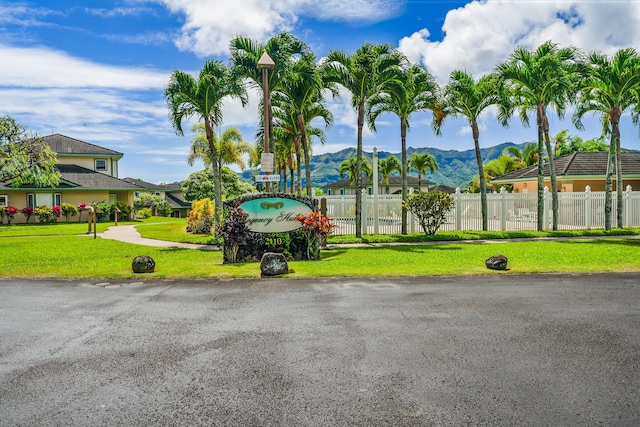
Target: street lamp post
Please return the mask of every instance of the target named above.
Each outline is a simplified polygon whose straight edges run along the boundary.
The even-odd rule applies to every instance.
[[[263,91],[264,117],[264,146],[263,153],[270,153],[269,148],[269,141],[271,125],[271,119],[269,106],[270,104],[269,98],[268,77],[268,71],[274,69],[275,63],[265,50],[258,61],[258,69],[262,69]],[[270,183],[268,180],[265,185],[266,192],[270,192]],[[264,170],[265,165],[263,161],[262,171],[266,173],[272,173],[273,170]],[[269,168],[273,168],[271,166],[274,162],[269,162]]]

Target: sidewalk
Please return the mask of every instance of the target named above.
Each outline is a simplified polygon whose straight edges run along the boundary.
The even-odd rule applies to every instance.
[[[140,233],[135,229],[136,225],[125,225],[121,226],[110,226],[105,232],[98,234],[102,237],[106,239],[116,240],[128,243],[137,244],[148,246],[161,247],[190,249],[211,250],[219,250],[219,246],[182,243],[158,240],[145,238],[141,237]]]

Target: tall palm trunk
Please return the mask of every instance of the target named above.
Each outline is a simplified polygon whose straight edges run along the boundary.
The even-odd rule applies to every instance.
[[[538,163],[537,186],[537,231],[543,231],[544,202],[544,159],[542,154],[544,151],[544,130],[542,118],[541,106],[538,104],[537,111],[537,120],[538,142]]]
[[[291,172],[290,177],[290,193],[293,194],[295,190],[294,189],[294,162],[293,157],[294,156],[290,155],[288,160],[289,164],[289,168]]]
[[[401,118],[400,124],[401,130],[401,146],[402,168],[401,172],[402,178],[402,216],[401,220],[402,224],[402,234],[408,234],[407,225],[407,209],[404,204],[407,198],[408,192],[408,180],[406,140],[406,136],[407,128],[406,119]]]
[[[305,185],[307,194],[307,198],[312,196],[311,167],[310,169],[310,156],[308,142],[306,136],[306,130],[304,118],[303,114],[298,114],[297,119],[300,130],[301,136],[301,143],[305,161]]]
[[[615,128],[616,129],[612,129],[612,134],[615,139],[616,153],[616,183],[617,205],[617,228],[623,228],[623,186],[622,169],[621,158],[620,135],[619,122],[617,122]],[[619,118],[621,114],[621,110],[618,117]]]
[[[355,193],[356,211],[355,213],[356,217],[356,238],[361,238],[362,234],[362,188],[362,171],[363,149],[363,131],[365,111],[364,102],[360,102],[358,106],[358,113],[357,124],[358,128],[357,133],[357,145],[356,168],[356,175],[355,179],[356,185],[356,195]]]
[[[297,185],[296,191],[299,198],[302,194],[302,185],[301,162],[301,142],[299,136],[295,138],[294,146],[295,146],[296,163]]]
[[[479,174],[479,180],[481,199],[482,227],[483,231],[487,231],[488,227],[488,220],[486,188],[486,184],[483,165],[479,143],[479,128],[476,120],[473,120],[471,124],[473,137],[474,141],[475,151]]]
[[[555,167],[554,153],[553,152],[550,139],[548,118],[544,109],[542,108],[544,133],[546,149],[548,154],[548,158],[549,164],[552,193],[552,228],[555,232],[558,227],[558,196],[557,177]]]
[[[215,144],[212,124],[210,119],[207,115],[204,120],[206,137],[208,142],[211,156],[211,163],[213,171],[214,185],[214,199],[216,220],[221,219],[222,209],[222,194],[220,172],[217,149]]]

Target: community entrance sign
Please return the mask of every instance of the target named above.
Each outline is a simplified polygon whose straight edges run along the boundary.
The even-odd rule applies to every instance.
[[[294,219],[299,215],[307,215],[314,210],[308,205],[300,201],[288,198],[274,197],[266,197],[242,202],[239,207],[248,215],[247,222],[248,227],[252,232],[265,233],[275,233],[292,231],[298,229],[302,224]]]

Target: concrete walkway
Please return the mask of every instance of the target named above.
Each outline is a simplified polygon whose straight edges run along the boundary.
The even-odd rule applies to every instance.
[[[148,246],[178,248],[192,249],[209,250],[219,250],[219,246],[210,245],[194,244],[174,242],[152,239],[142,237],[136,229],[136,225],[124,225],[120,226],[111,226],[104,232],[99,235],[106,239],[116,240],[128,243],[137,244]]]

